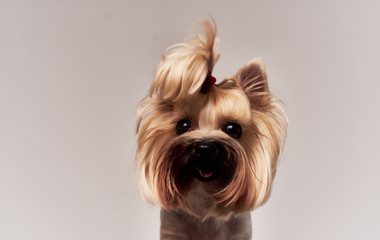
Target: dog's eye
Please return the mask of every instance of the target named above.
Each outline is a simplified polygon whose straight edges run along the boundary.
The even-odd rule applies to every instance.
[[[241,137],[242,133],[242,129],[240,125],[236,123],[230,123],[226,125],[222,130],[231,137],[235,139],[239,139]]]
[[[177,135],[180,135],[188,131],[191,127],[191,122],[188,120],[181,120],[177,123],[176,130]]]

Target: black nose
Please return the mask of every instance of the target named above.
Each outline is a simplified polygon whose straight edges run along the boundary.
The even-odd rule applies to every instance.
[[[194,149],[195,153],[195,156],[202,159],[212,159],[215,157],[216,153],[216,148],[213,144],[209,143],[200,143],[196,145]]]

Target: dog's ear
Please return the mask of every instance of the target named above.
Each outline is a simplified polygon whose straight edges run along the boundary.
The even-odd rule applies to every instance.
[[[260,57],[259,57],[250,61],[246,64],[236,73],[235,78],[238,82],[249,99],[251,104],[251,107],[260,109],[266,107],[270,102],[270,95],[265,68],[265,65]]]

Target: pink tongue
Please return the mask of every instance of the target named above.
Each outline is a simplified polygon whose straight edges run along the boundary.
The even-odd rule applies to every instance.
[[[208,172],[204,172],[200,169],[199,168],[199,172],[202,177],[207,178],[211,177],[213,174],[213,172],[207,173]]]

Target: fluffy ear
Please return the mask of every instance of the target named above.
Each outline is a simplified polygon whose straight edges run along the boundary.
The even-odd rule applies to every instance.
[[[260,109],[266,106],[270,103],[270,94],[267,79],[265,68],[265,65],[260,57],[259,57],[250,61],[246,64],[236,73],[235,78],[238,82],[248,97],[250,101],[252,108],[258,108]]]

